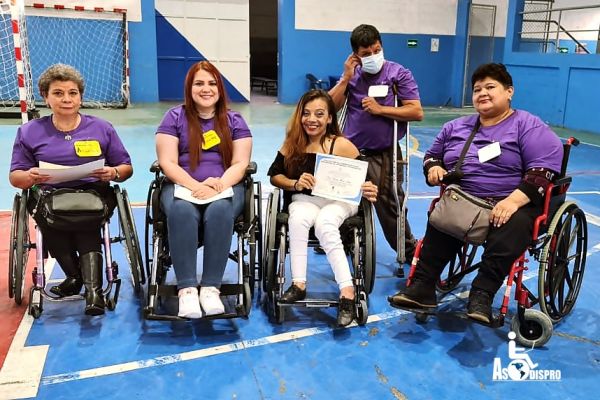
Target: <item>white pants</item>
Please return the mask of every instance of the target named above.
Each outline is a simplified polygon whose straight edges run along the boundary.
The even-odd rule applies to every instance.
[[[310,228],[314,225],[316,236],[319,240],[321,245],[334,272],[335,278],[340,290],[345,287],[352,286],[352,276],[347,257],[344,251],[339,228],[345,220],[358,212],[358,206],[314,196],[302,194],[295,194],[292,198],[292,202],[289,206],[289,217],[288,221],[289,231],[289,247],[292,277],[293,282],[306,282],[307,268],[307,247]]]

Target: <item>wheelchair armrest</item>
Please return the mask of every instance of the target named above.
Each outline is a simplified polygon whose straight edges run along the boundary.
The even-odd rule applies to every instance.
[[[151,165],[149,171],[153,173],[158,173],[162,171],[160,166],[158,160],[155,160]]]
[[[566,185],[571,183],[572,181],[572,177],[568,176],[566,176],[555,180],[553,183],[555,187],[558,187]]]
[[[256,173],[257,171],[257,166],[256,162],[252,161],[250,161],[246,169],[246,175],[252,175]]]

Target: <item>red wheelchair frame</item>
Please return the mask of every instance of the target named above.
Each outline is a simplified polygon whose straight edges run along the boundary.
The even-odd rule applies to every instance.
[[[576,146],[580,143],[576,138],[570,137],[565,144],[560,176],[546,189],[543,211],[535,220],[534,225],[532,243],[519,258],[515,260],[508,275],[499,314],[494,317],[490,325],[495,328],[503,326],[513,284],[516,288],[514,297],[517,302],[517,314],[512,318],[511,329],[517,335],[516,339],[520,344],[530,347],[543,346],[551,337],[554,323],[558,322],[572,310],[580,289],[585,268],[587,248],[587,225],[584,212],[573,202],[566,201],[566,194],[572,180],[566,173],[571,146]],[[465,244],[461,252],[445,269],[436,286],[437,291],[443,296],[456,288],[463,277],[478,268],[478,264],[472,264],[477,250],[476,246]],[[538,293],[537,297],[523,283],[524,271],[529,270],[527,252],[539,262]],[[408,278],[407,287],[411,283],[419,258],[422,246],[422,238],[417,245]],[[425,322],[429,313],[415,311],[418,322]],[[431,211],[440,197],[432,201],[429,211]],[[569,251],[574,243],[577,251],[570,255]],[[531,309],[536,304],[540,305],[541,311]],[[568,269],[573,261],[572,274]]]

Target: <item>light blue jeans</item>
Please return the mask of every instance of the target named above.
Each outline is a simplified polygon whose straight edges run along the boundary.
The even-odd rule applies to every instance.
[[[174,185],[166,182],[161,189],[161,207],[167,216],[168,238],[171,257],[179,289],[197,286],[197,265],[196,267],[199,230],[203,231],[203,268],[201,286],[209,286],[220,287],[228,259],[233,232],[234,219],[242,213],[244,202],[244,188],[243,183],[238,184],[233,187],[234,194],[232,198],[220,199],[205,205],[197,205],[181,199],[174,198]]]

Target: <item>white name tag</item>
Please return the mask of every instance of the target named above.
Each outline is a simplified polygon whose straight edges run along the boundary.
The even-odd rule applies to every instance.
[[[388,85],[373,85],[369,87],[368,92],[368,97],[372,97],[374,98],[387,96],[389,88]]]
[[[484,163],[488,161],[501,155],[501,150],[499,142],[494,142],[478,150],[478,156],[480,163]]]

